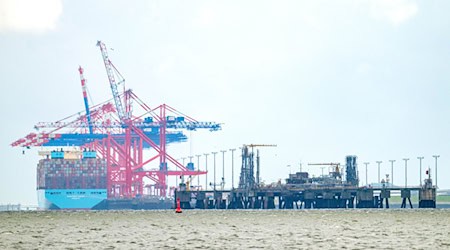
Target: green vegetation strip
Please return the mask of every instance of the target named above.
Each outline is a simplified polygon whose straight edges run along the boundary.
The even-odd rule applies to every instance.
[[[446,196],[442,196],[436,196],[437,203],[450,203],[450,196],[444,195]],[[389,200],[390,203],[402,203],[402,198],[399,196],[391,196],[391,198]],[[411,202],[416,203],[418,202],[418,196],[411,196]]]

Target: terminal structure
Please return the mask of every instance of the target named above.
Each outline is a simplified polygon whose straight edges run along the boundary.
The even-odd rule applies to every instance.
[[[188,190],[183,182],[175,196],[180,199],[182,208],[215,209],[296,209],[329,208],[390,208],[389,200],[392,192],[399,192],[402,199],[402,208],[413,207],[411,200],[411,192],[417,191],[419,195],[419,208],[436,208],[436,189],[433,185],[429,171],[423,185],[419,187],[394,187],[383,181],[381,186],[377,187],[369,186],[360,186],[357,171],[357,156],[346,156],[345,174],[339,163],[314,163],[309,165],[327,165],[331,167],[328,174],[317,177],[311,177],[308,172],[299,172],[289,175],[284,185],[280,182],[274,185],[261,185],[254,177],[254,165],[259,170],[259,152],[255,160],[253,152],[249,153],[248,146],[244,145],[242,149],[242,162],[240,182],[238,188],[225,191],[214,190],[210,191]]]

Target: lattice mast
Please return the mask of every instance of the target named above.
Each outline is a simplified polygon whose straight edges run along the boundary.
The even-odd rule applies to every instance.
[[[108,56],[107,49],[104,43],[100,41],[97,41],[97,46],[99,46],[101,51],[104,63],[109,81],[112,93],[116,108],[116,111],[118,115],[121,122],[123,122],[128,118],[125,113],[118,89],[118,85],[123,84],[124,84],[125,80],[111,62]],[[114,74],[114,71],[119,77],[120,81],[116,82]]]

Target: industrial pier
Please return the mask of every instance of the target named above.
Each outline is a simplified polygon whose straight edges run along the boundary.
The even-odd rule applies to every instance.
[[[332,168],[327,176],[309,177],[308,172],[298,172],[290,175],[286,180],[286,184],[279,183],[267,186],[261,185],[253,175],[255,165],[259,176],[259,150],[255,156],[252,148],[244,145],[242,155],[242,165],[239,183],[239,187],[231,190],[219,190],[215,189],[210,191],[192,190],[185,183],[181,183],[175,194],[175,200],[179,199],[181,208],[188,209],[194,208],[199,209],[277,209],[348,208],[390,208],[389,200],[392,192],[399,192],[402,199],[401,208],[414,208],[411,199],[411,192],[417,191],[419,195],[419,202],[416,207],[423,208],[436,208],[436,187],[432,185],[431,175],[425,179],[423,185],[419,187],[395,187],[384,181],[380,187],[365,186],[359,188],[356,163],[357,156],[346,156],[345,181],[341,169],[337,163],[309,164],[313,165],[328,165]]]
[[[217,191],[192,191],[180,190],[176,192],[176,199],[179,198],[183,209],[188,209],[192,208],[201,209],[301,209],[324,208],[389,208],[389,201],[392,191],[400,191],[402,200],[401,208],[412,208],[414,207],[411,201],[411,191],[419,191],[419,203],[416,207],[423,208],[436,208],[436,189],[433,187],[390,188],[357,187],[327,188],[314,188],[298,189],[281,187],[279,188],[266,188],[256,189],[249,192],[240,189]],[[195,202],[195,206],[191,205]]]

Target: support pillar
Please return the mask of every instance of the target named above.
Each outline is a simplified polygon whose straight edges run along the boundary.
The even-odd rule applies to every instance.
[[[402,189],[401,191],[401,195],[402,201],[401,208],[406,208],[406,202],[408,199],[410,207],[411,208],[413,208],[411,201],[411,191],[408,189]]]
[[[362,189],[357,191],[357,202],[356,207],[359,208],[374,208],[375,206],[374,201],[373,190],[371,189]]]
[[[389,208],[389,202],[390,194],[390,190],[381,190],[380,196],[381,202],[381,209],[383,206],[383,202],[385,203],[385,207],[388,208]]]

